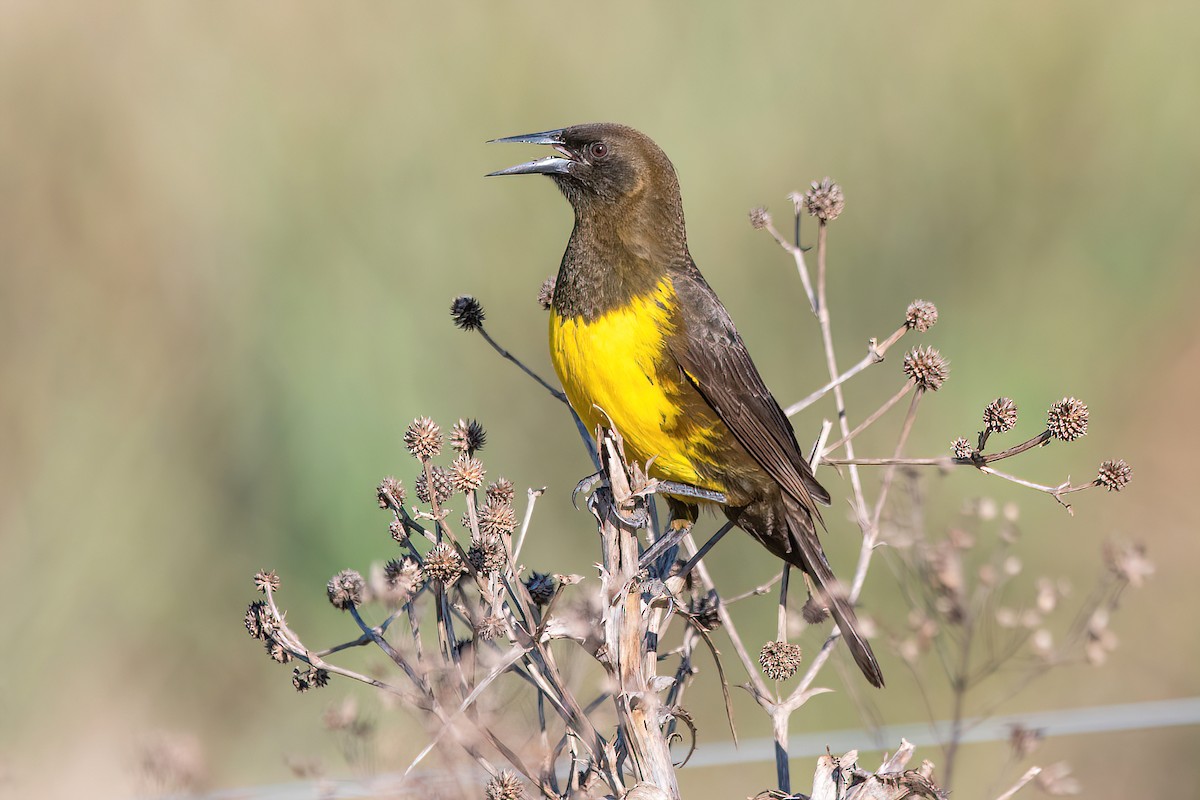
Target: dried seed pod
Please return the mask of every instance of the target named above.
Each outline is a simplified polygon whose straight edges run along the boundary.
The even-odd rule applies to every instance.
[[[394,477],[387,476],[379,485],[377,489],[377,497],[380,508],[388,508],[393,505],[399,507],[403,506],[406,498],[406,494],[401,482]]]
[[[450,314],[455,325],[459,328],[466,331],[472,331],[481,327],[485,319],[484,309],[477,299],[468,295],[456,297],[450,308]]]
[[[1132,471],[1128,464],[1122,459],[1108,460],[1101,463],[1098,471],[1097,480],[1099,484],[1104,486],[1110,491],[1120,491],[1131,481]]]
[[[419,417],[408,426],[404,435],[404,444],[411,454],[422,461],[426,461],[440,453],[442,442],[442,434],[439,426],[428,417]]]
[[[941,387],[948,376],[949,369],[948,363],[936,348],[929,347],[916,347],[906,354],[903,361],[903,370],[907,377],[914,381],[919,388],[927,390],[936,391]]]
[[[515,493],[513,483],[508,479],[501,477],[489,484],[486,490],[486,496],[489,501],[494,500],[509,503],[513,501]]]
[[[347,569],[338,573],[330,579],[327,585],[327,595],[330,603],[340,610],[345,610],[354,605],[361,605],[364,599],[365,589],[365,583],[360,573],[354,570]]]
[[[455,485],[453,473],[449,469],[439,466],[430,467],[430,472],[432,476],[436,499],[439,506],[445,503],[454,493]],[[430,495],[425,473],[421,473],[413,484],[419,500],[424,503],[431,504],[433,500]]]
[[[843,192],[840,186],[826,176],[822,181],[812,183],[810,189],[805,192],[805,207],[809,214],[825,222],[831,222],[843,212],[845,201]]]
[[[1089,413],[1087,405],[1073,397],[1067,397],[1052,405],[1048,412],[1047,419],[1047,427],[1052,437],[1068,442],[1083,437],[1087,432]]]
[[[749,217],[752,228],[756,230],[760,230],[766,228],[771,222],[771,216],[765,207],[756,207],[749,212]]]
[[[488,781],[485,791],[485,800],[525,800],[526,796],[524,786],[516,774],[509,770],[502,770]]]
[[[533,601],[540,606],[545,606],[554,595],[556,588],[556,581],[552,575],[534,571],[524,583]]]
[[[450,468],[452,475],[454,490],[461,492],[469,492],[478,489],[481,485],[486,472],[483,463],[478,459],[471,456],[464,452],[455,459]]]
[[[1014,401],[1006,397],[1001,397],[993,401],[986,406],[983,413],[983,422],[987,431],[994,433],[1003,433],[1009,431],[1016,425],[1018,417],[1018,410]]]
[[[938,311],[936,305],[932,302],[916,298],[907,308],[905,322],[907,328],[921,332],[925,332],[935,325],[938,319]]]
[[[482,425],[476,420],[464,420],[460,419],[452,429],[450,437],[450,445],[456,452],[471,455],[478,451],[483,449],[486,443],[486,432]]]
[[[456,549],[448,543],[443,542],[434,546],[424,558],[424,571],[429,578],[437,580],[448,586],[455,582],[464,571],[462,559]]]
[[[770,641],[763,646],[760,652],[760,665],[765,675],[772,680],[780,681],[789,679],[796,673],[800,666],[802,652],[800,646],[782,641]]]
[[[273,592],[278,590],[280,586],[280,579],[274,570],[268,571],[263,570],[256,573],[254,580],[255,585],[258,590],[264,594],[269,591]]]
[[[494,498],[489,498],[487,503],[481,511],[479,517],[480,530],[486,535],[495,537],[510,534],[515,530],[516,523],[515,512],[510,503]]]
[[[973,454],[974,449],[970,443],[966,438],[960,437],[953,441],[952,446],[952,453],[954,458],[961,460],[970,460]]]

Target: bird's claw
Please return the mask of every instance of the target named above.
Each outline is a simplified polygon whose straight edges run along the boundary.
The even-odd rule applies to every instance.
[[[574,509],[579,510],[578,499],[579,495],[588,493],[603,481],[603,473],[598,472],[581,479],[572,491],[571,498]]]

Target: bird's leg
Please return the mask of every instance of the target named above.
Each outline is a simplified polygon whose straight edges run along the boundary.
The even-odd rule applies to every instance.
[[[665,563],[658,565],[658,573],[664,578],[675,558],[678,544],[691,530],[698,516],[698,505],[681,502],[677,497],[667,496],[667,501],[671,516],[669,524],[661,537],[645,550],[639,559],[639,569],[647,568],[661,558]],[[664,557],[670,555],[669,559]]]
[[[655,493],[660,494],[691,498],[715,503],[719,505],[727,505],[728,501],[724,493],[688,484],[673,481],[661,480],[652,480],[635,494],[639,496],[644,496]]]

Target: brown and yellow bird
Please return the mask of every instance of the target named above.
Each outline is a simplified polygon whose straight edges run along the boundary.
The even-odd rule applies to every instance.
[[[499,171],[491,175],[538,174],[550,176],[574,208],[575,222],[554,286],[549,334],[552,361],[573,409],[591,429],[608,420],[622,435],[629,458],[650,464],[651,476],[724,494],[726,517],[778,557],[809,574],[835,619],[860,669],[874,686],[883,686],[882,672],[829,565],[815,531],[814,520],[822,519],[816,504],[829,504],[830,496],[816,480],[785,415],[765,385],[729,315],[698,270],[688,250],[680,190],[674,168],[665,154],[649,137],[625,125],[598,123],[499,139],[494,141],[550,145],[557,154]],[[688,495],[667,497],[674,517],[695,520],[698,500]]]

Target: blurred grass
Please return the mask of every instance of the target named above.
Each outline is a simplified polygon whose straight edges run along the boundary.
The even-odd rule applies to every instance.
[[[974,427],[979,407],[1002,392],[1016,398],[1030,427],[1049,402],[1070,392],[1092,405],[1092,436],[1023,460],[1022,474],[1050,481],[1087,475],[1103,457],[1126,457],[1137,480],[1122,497],[1081,496],[1070,519],[1048,501],[962,474],[945,479],[946,509],[981,491],[1023,502],[1026,563],[1082,580],[1098,567],[1098,541],[1115,531],[1147,539],[1161,575],[1131,598],[1116,626],[1125,644],[1105,671],[1067,670],[1021,700],[1039,708],[1197,693],[1195,626],[1175,619],[1200,599],[1191,576],[1200,514],[1190,496],[1200,327],[1190,314],[1198,285],[1200,12],[1187,2],[1083,3],[781,5],[606,4],[600,7],[134,3],[87,6],[14,1],[0,4],[0,539],[0,638],[13,649],[0,668],[0,755],[17,783],[57,795],[130,787],[133,740],[154,728],[196,730],[220,784],[279,780],[283,753],[328,751],[317,717],[329,697],[295,694],[238,628],[254,569],[277,566],[293,616],[317,640],[347,632],[320,592],[329,573],[387,553],[372,486],[389,471],[412,480],[398,437],[413,415],[478,416],[490,428],[489,465],[524,486],[550,485],[535,528],[545,564],[590,575],[586,520],[570,510],[566,490],[587,467],[570,425],[553,402],[445,319],[449,298],[469,290],[487,304],[490,331],[546,373],[544,320],[533,299],[540,280],[555,270],[571,222],[568,207],[545,180],[482,180],[482,174],[525,157],[519,148],[483,147],[487,138],[604,118],[637,125],[662,143],[681,173],[693,253],[730,308],[776,394],[786,402],[823,381],[814,330],[787,258],[745,223],[746,210],[763,202],[784,215],[786,193],[828,173],[844,184],[850,204],[831,237],[833,318],[847,364],[918,295],[937,301],[943,320],[929,336],[953,361],[953,376],[920,421],[913,451],[936,452]],[[883,706],[890,722],[922,718],[910,686],[894,666]],[[860,416],[899,381],[891,360],[852,391],[852,413]],[[803,726],[852,724],[851,706],[841,696],[813,703]],[[1122,738],[1123,758],[1091,762],[1098,788],[1156,738]],[[750,586],[770,567],[755,551],[725,579]],[[852,558],[853,541],[834,514],[834,563]],[[722,735],[717,707],[700,709],[706,736]],[[895,602],[880,571],[868,604]]]

